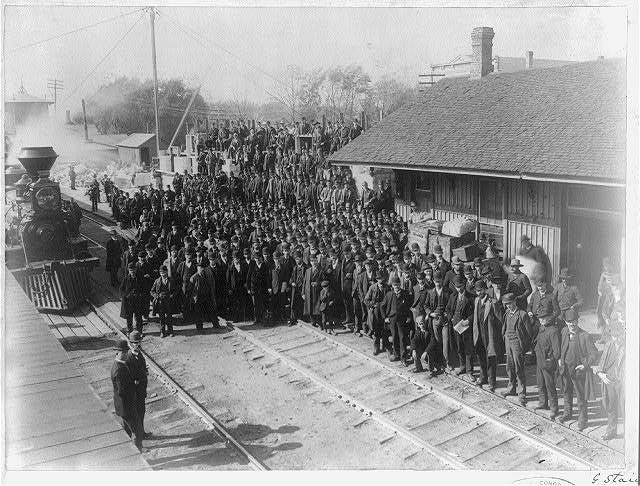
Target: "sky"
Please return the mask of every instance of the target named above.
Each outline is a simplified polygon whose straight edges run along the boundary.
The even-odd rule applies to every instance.
[[[160,5],[155,24],[158,74],[159,78],[180,77],[193,86],[202,83],[202,93],[207,100],[233,99],[263,102],[283,93],[287,65],[298,65],[306,70],[358,63],[375,80],[389,76],[414,85],[418,74],[429,72],[429,64],[443,62],[471,51],[470,33],[475,26],[489,26],[494,28],[493,55],[523,57],[526,50],[533,50],[535,58],[561,59],[581,61],[626,56],[627,12],[624,7],[532,8],[445,8],[423,7],[354,8],[278,7],[180,7]],[[6,6],[4,21],[4,96],[11,96],[22,84],[33,95],[47,95],[47,78],[63,80],[64,91],[58,93],[58,111],[79,111],[81,98],[90,96],[102,84],[122,75],[144,79],[152,77],[149,14],[138,7],[76,6]],[[104,21],[109,21],[68,35],[59,35]],[[61,36],[45,42],[37,43],[55,36]]]

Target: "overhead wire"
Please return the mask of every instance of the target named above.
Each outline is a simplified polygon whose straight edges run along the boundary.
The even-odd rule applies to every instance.
[[[178,30],[172,23],[167,24],[177,31],[190,36],[204,48],[207,49],[211,48],[205,44],[212,43],[216,47],[228,53],[238,60],[247,64],[253,67],[277,82],[286,87],[284,83],[265,71],[251,63],[237,56],[223,47],[219,46],[205,38],[200,34],[172,17],[173,22],[174,22],[185,30]],[[227,64],[241,74],[241,75],[255,86],[262,90],[274,99],[293,111],[294,116],[298,112],[293,105],[282,99],[280,96],[273,93],[263,86],[256,82],[252,78],[248,77],[239,69],[227,61]]]
[[[64,37],[85,30],[125,17],[144,10],[144,8],[141,8],[122,14],[105,19],[95,23],[91,24],[69,31],[44,39],[11,49],[6,52],[6,54],[10,54],[18,51],[32,47]]]
[[[78,90],[91,76],[98,68],[111,54],[129,34],[142,19],[144,15],[143,13],[125,33],[112,47],[101,59],[89,72],[62,101],[61,103],[64,103],[70,99]]]

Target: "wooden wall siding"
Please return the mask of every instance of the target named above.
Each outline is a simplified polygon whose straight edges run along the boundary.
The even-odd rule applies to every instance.
[[[516,180],[518,181],[509,181],[508,198],[508,218],[520,220],[538,224],[555,226],[561,224],[561,189],[560,184],[544,182]]]
[[[486,179],[480,179],[478,183],[479,185],[480,206],[479,211],[481,222],[492,223],[494,224],[503,218],[503,185],[501,181]]]
[[[528,235],[534,245],[542,247],[548,255],[552,265],[553,276],[554,280],[560,269],[560,253],[561,231],[560,227],[550,226],[538,225],[516,221],[508,221],[508,257],[514,258],[518,255],[520,247],[520,239],[522,235]]]
[[[435,176],[433,181],[434,201],[434,206],[438,208],[447,209],[456,211],[467,212],[474,214],[477,210],[477,202],[476,189],[477,179],[469,176],[452,176],[439,174]]]

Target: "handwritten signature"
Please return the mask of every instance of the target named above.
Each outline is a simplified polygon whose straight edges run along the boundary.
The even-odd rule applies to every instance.
[[[614,473],[596,473],[592,479],[592,484],[620,484],[637,483],[639,482],[637,473],[629,472],[616,472]]]

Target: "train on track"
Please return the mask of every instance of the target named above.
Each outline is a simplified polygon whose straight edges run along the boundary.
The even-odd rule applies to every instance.
[[[58,156],[52,147],[23,147],[18,158],[27,173],[11,187],[7,186],[7,200],[12,216],[9,231],[5,236],[7,240],[6,258],[7,266],[39,311],[71,311],[87,298],[90,291],[90,272],[99,265],[99,260],[88,252],[88,242],[85,238],[71,236],[73,224],[68,212],[64,211],[59,183],[49,179],[50,171]]]

